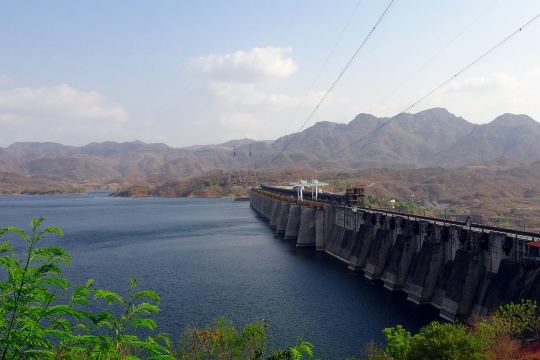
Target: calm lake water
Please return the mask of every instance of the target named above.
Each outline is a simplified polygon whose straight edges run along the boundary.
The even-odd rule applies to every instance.
[[[154,289],[161,297],[161,313],[156,316],[160,330],[176,338],[187,325],[203,325],[222,315],[240,326],[256,319],[266,319],[269,323],[270,343],[275,346],[292,345],[298,336],[315,344],[317,356],[327,359],[340,359],[352,355],[359,355],[364,344],[371,340],[380,341],[382,328],[400,324],[413,331],[437,317],[431,308],[416,306],[406,301],[403,294],[393,294],[382,287],[348,271],[345,265],[311,249],[298,249],[291,243],[274,236],[273,232],[250,208],[248,202],[238,202],[222,199],[148,198],[109,198],[103,192],[75,196],[0,196],[0,227],[11,225],[28,227],[30,216],[46,216],[48,225],[57,225],[63,228],[65,237],[51,242],[68,249],[74,262],[66,275],[76,284],[93,277],[98,287],[124,292],[131,274],[138,279],[140,287]]]

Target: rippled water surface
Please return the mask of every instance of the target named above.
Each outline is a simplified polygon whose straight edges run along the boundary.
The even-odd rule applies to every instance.
[[[129,275],[136,276],[141,287],[154,289],[162,298],[161,313],[156,316],[160,329],[176,338],[185,326],[205,324],[222,315],[240,325],[261,318],[268,320],[272,346],[292,345],[298,335],[315,344],[317,356],[327,359],[339,359],[352,355],[359,355],[363,344],[371,340],[381,340],[381,329],[400,323],[413,331],[436,317],[433,310],[408,303],[402,294],[393,294],[383,289],[380,284],[370,282],[347,271],[346,266],[311,249],[296,249],[294,244],[275,237],[271,230],[250,208],[248,202],[236,202],[223,199],[109,198],[103,192],[77,196],[0,196],[0,227],[10,225],[27,226],[32,215],[47,217],[47,224],[62,226],[66,236],[55,242],[69,251],[74,261],[67,277],[80,284],[87,278],[94,278],[98,287],[121,291],[127,287]]]

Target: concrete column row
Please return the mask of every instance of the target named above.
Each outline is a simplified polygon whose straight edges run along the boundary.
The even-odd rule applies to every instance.
[[[286,199],[275,196],[258,191],[252,191],[250,197],[250,205],[259,215],[269,223],[271,229],[275,231],[278,235],[282,235],[287,240],[296,240],[296,246],[303,247],[314,247],[318,242],[322,248],[325,241],[324,237],[326,227],[324,223],[325,218],[323,209],[318,209],[300,205]]]
[[[523,266],[524,246],[523,240],[511,237],[503,232],[478,232],[465,227],[424,221],[400,215],[390,215],[374,210],[354,209],[328,204],[320,208],[307,207],[267,193],[253,191],[251,197],[251,206],[262,218],[269,222],[271,228],[288,240],[296,241],[296,246],[314,247],[344,262],[351,271],[363,271],[365,278],[382,281],[386,289],[394,291],[405,291],[408,300],[417,304],[429,304],[439,309],[441,317],[453,321],[474,314],[482,315],[494,310],[499,304],[525,297],[540,301],[540,268]]]

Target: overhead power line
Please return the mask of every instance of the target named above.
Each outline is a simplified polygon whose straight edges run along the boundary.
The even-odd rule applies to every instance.
[[[377,131],[386,126],[394,120],[397,115],[409,111],[421,102],[462,74],[502,45],[519,33],[524,30],[540,17],[540,13],[539,13],[516,30],[507,36],[497,44],[493,46],[476,58],[470,63],[462,68],[449,78],[422,96],[391,118],[366,134],[360,138],[354,141],[331,155],[332,156],[338,155],[347,149],[361,142]]]
[[[309,85],[307,93],[309,94],[314,88],[318,82],[326,67],[329,61],[332,57],[337,47],[340,43],[345,33],[350,25],[360,6],[362,0],[358,0],[353,10],[346,23],[339,34],[330,50],[322,64],[321,68],[319,70],[310,85]],[[300,109],[300,104],[297,104],[288,122],[294,121]],[[277,156],[277,155],[270,161],[273,162]],[[305,124],[300,128],[301,130]],[[287,144],[285,147],[289,145]]]
[[[329,61],[332,57],[337,47],[340,43],[345,33],[350,25],[358,10],[362,1],[363,0],[358,0],[354,8],[345,25],[342,29],[328,54],[323,63],[313,82],[310,86],[310,90],[309,89],[308,94],[312,88],[317,82],[324,71]]]
[[[270,163],[276,160],[290,145],[294,141],[297,136],[312,118],[329,95],[355,59],[360,51],[366,44],[372,36],[376,29],[382,21],[389,11],[395,0],[391,0],[387,5],[382,13],[374,25],[368,33],[362,42],[352,55],[336,78],[328,89],[321,98],[314,108],[307,117],[300,127],[298,132],[294,133],[288,142],[284,146],[280,152],[274,156]]]
[[[440,48],[429,58],[423,63],[419,66],[417,70],[404,79],[384,98],[383,102],[385,102],[396,94],[400,90],[402,89],[404,85],[410,82],[410,80],[415,78],[419,74],[426,70],[430,65],[454,43],[462,36],[479,20],[494,7],[500,0],[495,0],[486,7],[470,22],[466,26],[462,28],[460,32],[456,34],[453,38]]]

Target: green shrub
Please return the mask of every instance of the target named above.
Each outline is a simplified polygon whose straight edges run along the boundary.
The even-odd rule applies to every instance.
[[[126,299],[112,291],[93,289],[93,280],[88,280],[85,285],[75,288],[68,303],[60,303],[60,298],[65,298],[71,285],[62,275],[62,266],[71,264],[71,257],[60,247],[40,247],[42,241],[49,235],[63,236],[59,227],[42,228],[43,218],[33,218],[29,235],[19,228],[9,227],[0,230],[0,237],[14,235],[25,241],[26,246],[22,254],[16,253],[7,240],[0,247],[0,264],[6,273],[6,277],[0,283],[0,359],[86,358],[113,359],[125,358],[128,353],[149,358],[169,359],[170,340],[163,334],[142,339],[128,331],[143,328],[153,330],[156,325],[149,315],[159,311],[159,297],[151,290],[137,291],[135,278],[130,280],[129,297]],[[90,301],[106,301],[104,310],[95,313],[85,310]],[[118,312],[111,311],[111,307],[116,304],[120,306]]]
[[[14,227],[0,228],[0,239],[17,238],[25,243],[24,251],[16,252],[7,239],[0,243],[0,265],[4,273],[0,275],[0,360],[13,359],[179,359],[208,360],[212,359],[289,360],[312,359],[314,346],[299,339],[293,347],[274,351],[266,347],[266,321],[256,321],[239,330],[229,321],[221,318],[203,329],[191,328],[186,330],[176,352],[168,335],[156,332],[157,325],[151,316],[159,311],[160,297],[152,290],[138,290],[136,280],[131,277],[127,296],[123,297],[116,292],[94,288],[93,279],[70,291],[72,285],[62,275],[63,267],[71,265],[71,258],[62,248],[51,246],[40,246],[48,236],[62,236],[62,230],[57,227],[42,228],[43,218],[32,218],[30,233]],[[387,343],[381,348],[372,343],[367,345],[364,357],[371,360],[425,360],[500,359],[512,357],[519,352],[519,341],[538,334],[538,305],[529,299],[520,302],[501,306],[490,316],[476,319],[470,329],[461,324],[432,322],[413,335],[400,325],[382,330]],[[152,334],[143,338],[134,334],[142,331]]]
[[[496,326],[500,332],[504,332],[508,335],[519,338],[535,332],[538,325],[538,306],[536,302],[528,299],[523,299],[518,303],[511,303],[500,306],[497,310],[491,317]]]
[[[0,238],[10,234],[14,234],[24,240],[26,244],[26,250],[24,254],[17,254],[6,240],[0,246],[0,265],[5,271],[6,277],[2,276],[0,283],[0,359],[13,359],[21,357],[32,358],[53,357],[51,338],[55,336],[68,336],[62,329],[65,317],[71,315],[73,311],[68,305],[56,305],[57,292],[68,289],[70,285],[68,281],[60,276],[62,264],[70,264],[71,260],[68,254],[61,249],[56,247],[38,248],[38,244],[47,234],[56,234],[62,237],[62,231],[58,228],[52,227],[41,230],[40,226],[43,219],[32,219],[32,229],[30,235],[15,227],[0,228]]]
[[[194,328],[186,330],[185,343],[178,351],[174,351],[169,335],[159,333],[143,338],[134,334],[143,331],[153,334],[158,326],[151,316],[159,311],[160,297],[152,290],[138,290],[136,279],[130,278],[127,298],[115,292],[96,288],[92,279],[70,292],[71,283],[62,276],[62,267],[71,264],[71,258],[62,248],[51,246],[41,247],[41,243],[50,235],[62,236],[62,230],[57,227],[42,228],[43,218],[32,218],[30,234],[13,226],[0,229],[0,239],[14,237],[24,241],[26,246],[21,254],[15,252],[7,239],[0,244],[0,265],[5,273],[0,275],[0,359],[102,359],[106,360],[125,359],[254,359],[286,359],[299,360],[306,356],[312,358],[313,346],[306,342],[299,342],[293,347],[283,350],[272,350],[265,348],[266,322],[256,322],[248,324],[239,333],[229,321],[220,319],[202,331]]]
[[[400,325],[382,330],[386,340],[386,344],[383,349],[385,355],[392,359],[399,360],[465,360],[486,359],[484,342],[473,333],[467,330],[465,326],[461,324],[441,323],[435,321],[420,329],[418,333],[414,335],[404,329]],[[386,359],[381,353],[375,353],[375,355],[367,358],[371,360],[378,359]]]
[[[468,360],[485,359],[483,343],[472,333],[468,332],[464,325],[448,323],[440,323],[435,321],[422,328],[413,338],[413,342],[407,357],[410,360],[426,360],[430,359],[449,360]]]
[[[247,325],[239,332],[230,321],[220,318],[215,321],[211,326],[208,326],[203,329],[191,328],[186,329],[180,354],[180,359],[262,359],[266,337],[266,323],[261,321],[254,322]]]
[[[407,359],[409,353],[411,349],[413,342],[413,337],[410,332],[406,331],[400,324],[394,327],[383,329],[383,334],[386,340],[386,345],[384,349],[385,353],[397,360]]]

